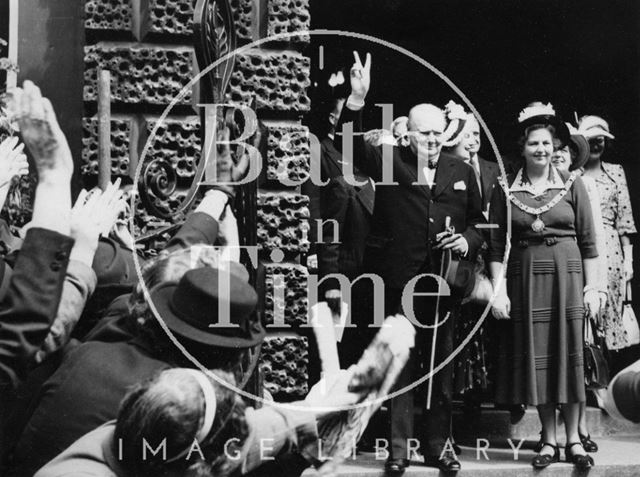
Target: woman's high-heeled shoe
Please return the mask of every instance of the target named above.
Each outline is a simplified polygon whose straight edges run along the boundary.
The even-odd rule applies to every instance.
[[[589,434],[585,435],[579,434],[580,440],[586,452],[590,453],[594,453],[598,451],[599,448],[596,442],[594,442]]]
[[[567,443],[565,447],[565,453],[566,461],[574,464],[575,467],[580,470],[584,470],[592,468],[594,465],[594,461],[592,457],[587,454],[587,455],[574,454],[572,450],[573,446],[583,446],[581,442],[576,442],[572,443]]]
[[[545,442],[542,447],[547,446],[551,447],[554,451],[553,455],[546,454],[542,454],[538,453],[532,460],[532,466],[537,469],[542,469],[548,467],[550,464],[559,462],[559,453],[558,446]]]

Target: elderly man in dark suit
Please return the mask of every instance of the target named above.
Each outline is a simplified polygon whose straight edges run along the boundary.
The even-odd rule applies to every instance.
[[[348,123],[354,123],[354,159],[359,169],[374,179],[376,186],[376,199],[371,231],[365,256],[365,267],[381,276],[385,284],[385,308],[387,314],[400,312],[412,318],[417,328],[415,355],[400,376],[397,386],[399,390],[414,381],[413,367],[429,371],[432,364],[439,365],[453,350],[454,318],[447,312],[464,291],[452,289],[452,295],[439,297],[425,295],[439,291],[438,282],[425,274],[436,274],[440,271],[442,252],[447,249],[459,257],[473,257],[482,243],[482,236],[475,226],[485,221],[482,214],[480,193],[474,170],[457,157],[441,152],[446,120],[442,110],[430,104],[419,104],[410,110],[408,123],[409,147],[373,146],[366,143],[362,135],[361,112],[370,84],[371,57],[367,55],[366,63],[362,64],[358,55],[354,53],[356,61],[351,70],[351,92],[341,116],[342,132],[348,133]],[[431,384],[430,409],[425,412],[420,441],[426,464],[450,472],[461,467],[455,455],[446,444],[450,429],[452,366],[447,365],[435,375]],[[417,449],[409,439],[413,438],[413,390],[401,393],[390,401],[391,443],[385,468],[389,474],[401,474],[409,463],[410,452]],[[437,338],[433,340],[434,323],[438,315]],[[453,227],[453,233],[443,234],[447,226]],[[413,287],[421,295],[412,300]]]

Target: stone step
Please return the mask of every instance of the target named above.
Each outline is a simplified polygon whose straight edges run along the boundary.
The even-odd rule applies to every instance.
[[[529,465],[534,453],[529,450],[521,450],[516,461],[512,449],[492,447],[487,451],[488,461],[482,453],[476,456],[476,448],[464,447],[460,457],[462,468],[456,477],[537,477],[541,476],[564,477],[587,475],[591,477],[640,477],[640,439],[629,437],[617,437],[599,440],[600,451],[592,455],[596,465],[589,472],[581,473],[577,472],[572,465],[564,462],[553,464],[543,471],[536,471]],[[384,477],[384,458],[377,460],[374,453],[364,453],[356,456],[355,461],[349,460],[340,469],[339,477]],[[425,467],[418,462],[413,462],[404,475],[408,477],[428,477],[442,475],[437,469]],[[314,475],[313,471],[309,470],[302,475],[308,477]],[[564,453],[561,449],[561,459],[564,460]]]
[[[536,408],[528,408],[518,422],[512,423],[510,413],[506,411],[495,410],[491,407],[484,407],[478,416],[469,416],[459,412],[454,412],[453,421],[454,436],[458,442],[473,444],[477,438],[483,438],[492,441],[501,441],[506,445],[506,439],[510,438],[517,442],[521,439],[537,441],[541,429]],[[640,424],[621,422],[613,419],[597,408],[587,407],[586,413],[587,417],[587,426],[592,437],[636,436],[640,442]],[[558,436],[564,434],[564,428],[562,420],[558,413]]]

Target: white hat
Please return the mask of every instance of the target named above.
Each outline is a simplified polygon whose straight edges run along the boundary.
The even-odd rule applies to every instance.
[[[616,139],[610,132],[608,123],[601,117],[593,115],[582,116],[580,121],[578,130],[580,134],[583,134],[587,139],[602,136],[612,139]]]

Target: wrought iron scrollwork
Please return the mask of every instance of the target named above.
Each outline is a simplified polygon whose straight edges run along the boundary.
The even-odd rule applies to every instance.
[[[244,128],[233,107],[216,109],[215,124],[206,124],[204,107],[200,113],[200,131],[202,151],[191,185],[178,207],[168,207],[167,202],[177,189],[179,181],[171,162],[165,158],[155,158],[143,167],[139,186],[140,199],[147,210],[155,216],[164,219],[172,224],[139,237],[138,241],[150,240],[167,232],[178,225],[192,206],[199,192],[199,186],[203,181],[208,158],[205,152],[205,128],[228,128],[233,141]],[[230,56],[203,75],[199,81],[199,104],[219,104],[228,103],[225,96],[235,64],[235,57],[231,54],[236,48],[236,35],[232,11],[229,0],[198,0],[194,10],[194,43],[197,62],[201,72],[226,54]],[[237,219],[240,245],[257,245],[257,181],[236,187],[233,208]],[[260,349],[259,345],[249,350],[243,363],[244,377],[240,385],[254,394],[260,394],[259,373],[255,373]],[[264,157],[266,147],[265,126],[258,121],[258,129],[250,141]],[[241,259],[250,274],[250,281],[255,287],[257,279],[256,273],[247,255],[243,254]],[[242,148],[231,147],[232,155],[242,154]]]
[[[145,164],[141,176],[142,183],[140,189],[141,198],[150,212],[159,217],[166,218],[171,214],[166,205],[168,200],[176,190],[177,186],[177,175],[170,162],[163,158],[157,158]]]
[[[196,43],[195,48],[198,64],[202,70],[236,49],[237,39],[231,7],[228,0],[198,0],[195,7],[194,32]],[[221,103],[230,80],[236,58],[232,55],[216,67],[211,69],[201,80],[201,86],[200,101],[204,103]]]
[[[178,206],[168,207],[167,201],[176,190],[178,178],[169,160],[165,158],[156,158],[150,161],[148,165],[144,165],[139,184],[140,198],[147,211],[156,217],[173,222],[180,222],[192,206],[199,192],[199,185],[203,180],[207,158],[201,155],[191,185]],[[194,39],[196,56],[199,67],[203,70],[220,58],[234,51],[236,47],[236,35],[231,7],[228,0],[198,0],[194,10]],[[207,72],[199,81],[200,104],[221,103],[229,83],[235,62],[235,55],[230,55],[221,64]],[[232,132],[238,129],[232,119],[226,118],[221,109],[218,125],[226,124]],[[149,240],[176,226],[172,225],[146,234],[137,241]],[[204,128],[204,113],[201,113],[201,124]],[[204,144],[204,131],[202,131],[202,144]]]

